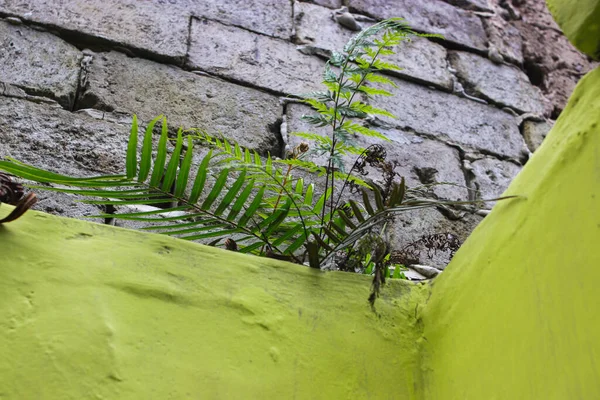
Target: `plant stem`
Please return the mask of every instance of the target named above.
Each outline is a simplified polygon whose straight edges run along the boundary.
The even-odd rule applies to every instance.
[[[328,175],[333,166],[332,161],[337,141],[335,134],[337,119],[337,112],[340,90],[343,84],[342,81],[347,65],[354,50],[354,48],[349,51],[338,80],[340,87],[337,92],[334,107],[334,116],[333,131],[332,146],[329,159],[328,168]],[[380,45],[365,72],[362,76],[360,81],[356,86],[356,90],[353,92],[348,101],[348,106],[350,106],[359,88],[364,84],[366,77],[369,73],[383,46]],[[345,181],[341,191],[338,195],[337,201],[334,202],[334,196],[335,194],[333,190],[334,180],[334,174],[332,171],[331,176],[332,194],[330,204],[330,210],[332,217],[327,224],[329,229],[333,218],[333,213],[335,209],[339,204],[345,188],[347,184],[347,178]],[[344,114],[340,119],[340,127],[344,122],[346,117]],[[321,221],[322,225],[324,222],[324,212]],[[318,234],[321,235],[321,230]]]

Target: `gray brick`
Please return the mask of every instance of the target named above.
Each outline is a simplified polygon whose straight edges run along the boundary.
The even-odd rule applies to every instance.
[[[0,12],[18,16],[28,21],[77,32],[110,41],[120,46],[131,47],[180,60],[185,58],[190,12],[170,4],[152,1],[119,0],[90,1],[86,0],[3,0],[0,4]]]
[[[322,89],[321,84],[325,62],[315,57],[303,54],[296,50],[296,46],[286,41],[252,33],[243,29],[218,23],[205,19],[193,21],[188,66],[193,69],[200,69],[207,72],[246,83],[280,93],[291,94],[300,94]]]
[[[422,0],[418,1],[408,0],[350,0],[350,6],[351,10],[382,19],[394,17],[400,17],[405,18],[409,25],[417,30],[444,35],[447,40],[468,47],[479,50],[485,50],[487,46],[486,35],[481,20],[471,12],[457,8],[440,0]]]
[[[451,221],[446,218],[435,208],[429,208],[425,209],[413,210],[398,214],[388,228],[393,250],[398,250],[426,235],[441,233],[449,233],[457,237],[461,244],[464,242],[473,230],[482,219],[478,215],[468,213],[458,220]],[[447,266],[450,256],[449,251],[428,252],[424,246],[416,246],[419,253],[420,263],[438,268],[443,270]]]
[[[31,94],[49,97],[56,100],[65,107],[70,109],[73,105],[77,88],[82,54],[74,47],[49,33],[31,29],[24,25],[16,26],[0,20],[0,81],[21,88]]]
[[[292,32],[292,6],[290,1],[286,0],[238,0],[216,1],[207,1],[185,0],[182,4],[185,10],[191,10],[194,16],[203,17],[220,21],[224,23],[237,26],[267,35],[287,39],[291,38]]]
[[[491,157],[486,157],[471,163],[472,169],[475,176],[475,183],[478,188],[481,199],[488,199],[500,197],[507,188],[512,180],[520,171],[521,167],[511,162],[499,160]],[[494,206],[495,202],[486,203],[486,207]]]
[[[371,102],[376,106],[384,108],[396,115],[396,119],[385,118],[385,122],[399,128],[408,129],[440,139],[461,146],[484,152],[518,159],[522,154],[524,143],[519,131],[516,117],[508,113],[491,106],[486,105],[439,91],[422,87],[409,82],[394,80],[398,87],[388,89],[395,97],[375,97]]]
[[[0,158],[9,156],[26,163],[55,172],[75,176],[90,176],[106,174],[118,174],[123,173],[129,127],[97,120],[86,116],[69,112],[55,106],[34,103],[19,99],[0,97]],[[79,217],[98,214],[100,210],[94,206],[74,202],[75,196],[35,190],[40,200],[35,209],[70,217]]]
[[[444,88],[448,90],[452,89],[452,76],[448,70],[446,58],[447,54],[445,48],[424,38],[416,37],[412,41],[403,43],[396,49],[397,53],[387,59],[404,69],[394,73],[399,76]],[[344,46],[356,33],[341,26],[331,18],[332,10],[311,4],[295,2],[294,6],[296,26],[296,37],[304,44],[330,51],[342,51]],[[367,26],[364,22],[363,27]]]
[[[523,64],[523,40],[520,30],[500,17],[495,17],[493,18],[487,18],[483,19],[486,32],[490,43],[489,42],[490,49],[495,48],[505,60],[521,65]]]
[[[461,161],[457,150],[437,141],[419,137],[413,134],[398,129],[379,130],[391,141],[385,141],[359,135],[353,139],[355,145],[365,148],[373,144],[380,144],[385,148],[387,155],[386,160],[399,163],[395,170],[400,176],[404,176],[409,186],[417,186],[425,183],[446,182],[460,186],[443,185],[437,186],[433,192],[440,197],[453,200],[467,200],[468,196],[463,173],[460,166]],[[298,104],[289,104],[286,111],[288,136],[288,144],[292,148],[305,140],[290,134],[294,132],[313,132],[323,135],[331,135],[331,130],[326,128],[317,128],[300,119],[302,115],[314,113],[309,107]],[[369,167],[367,177],[381,183],[381,173]],[[351,168],[357,157],[353,155],[345,157],[344,163],[347,171]],[[327,158],[322,156],[313,160],[319,164],[325,165]]]
[[[68,112],[54,106],[33,103],[25,100],[0,97],[0,115],[4,115],[0,122],[0,155],[14,157],[21,161],[62,173],[74,175],[109,173],[121,173],[123,167],[129,128],[122,125],[101,121],[79,114]]]
[[[522,127],[523,134],[526,143],[530,151],[533,152],[537,150],[542,143],[546,136],[553,127],[553,122],[548,120],[543,121],[529,120],[524,120]]]
[[[309,2],[322,6],[327,7],[333,9],[339,9],[342,5],[342,0],[309,0]]]
[[[167,115],[170,127],[201,128],[214,135],[221,133],[226,137],[238,141],[241,145],[264,152],[279,153],[279,141],[278,134],[273,133],[281,116],[281,107],[277,97],[252,89],[184,71],[178,68],[136,58],[130,58],[120,53],[96,53],[88,69],[87,84],[84,90],[80,108],[99,108],[104,110],[137,115],[142,121],[147,121],[161,114]]]
[[[443,0],[448,3],[468,10],[485,11],[489,12],[494,10],[492,8],[487,0]]]
[[[466,89],[476,95],[501,105],[510,107],[520,112],[542,113],[544,109],[544,99],[541,91],[530,83],[526,74],[516,67],[505,64],[496,64],[487,59],[474,54],[463,52],[452,52],[449,56],[450,63],[457,71],[457,75],[464,83]]]

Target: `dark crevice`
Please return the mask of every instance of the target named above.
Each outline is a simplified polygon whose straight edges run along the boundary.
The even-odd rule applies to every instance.
[[[79,109],[78,106],[80,100],[82,88],[82,81],[84,73],[83,68],[84,70],[84,68],[81,64],[78,76],[77,84],[75,92],[75,98],[71,107],[70,111],[73,112]]]
[[[283,138],[281,134],[281,127],[283,122],[283,118],[281,117],[275,121],[267,125],[268,131],[272,134],[275,139],[276,143],[274,146],[269,146],[275,148],[276,150],[274,153],[277,157],[284,158],[285,154],[285,144]],[[284,107],[283,113],[285,113],[285,109]]]
[[[562,112],[563,109],[556,105],[555,105],[552,110],[550,115],[550,119],[555,120],[557,120]]]
[[[39,89],[13,84],[7,83],[10,85],[18,89],[22,90],[25,94],[29,96],[47,99],[54,101],[60,105],[63,109],[67,110],[71,110],[74,100],[69,97],[68,99],[62,98],[57,97],[53,92],[49,90]],[[31,98],[26,100],[32,100]]]
[[[91,56],[84,53],[80,62],[80,67],[74,101],[71,110],[73,112],[80,109],[85,108],[81,106],[81,99],[84,93],[86,87],[87,79],[87,65],[91,60]]]
[[[76,106],[73,107],[72,111],[76,111],[84,109],[93,109],[106,112],[111,112],[115,111],[114,107],[107,104],[101,99],[92,92],[85,91],[85,87],[81,87],[79,93],[77,100]]]
[[[190,15],[188,23],[188,34],[186,42],[186,51],[182,65],[184,66],[188,65],[189,59],[189,54],[192,41],[192,27],[193,19],[194,17]]]
[[[279,36],[270,35],[263,32],[257,31],[241,25],[233,23],[230,23],[219,20],[202,15],[197,15],[191,14],[191,18],[198,21],[205,20],[217,23],[226,26],[234,27],[252,33],[262,36],[286,42],[291,38],[289,37],[286,39]]]
[[[103,208],[103,213],[112,215],[116,214],[116,207],[111,204],[110,204],[100,207]],[[116,219],[113,217],[105,217],[104,220],[104,224],[111,225],[115,226]]]
[[[296,36],[296,26],[294,18],[295,18],[295,6],[294,8],[295,1],[293,0],[289,0],[291,12],[289,18],[290,16],[291,24],[291,30],[290,35],[288,39],[292,42],[293,42]]]
[[[524,68],[527,75],[531,83],[536,86],[541,88],[544,82],[545,74],[543,70],[539,64],[533,60],[529,59],[524,59]]]
[[[467,159],[465,150],[460,146],[446,143],[451,147],[457,150],[459,158],[460,168],[463,174],[465,185],[467,188],[468,197],[467,201],[474,201],[477,199],[479,192],[479,187],[477,183],[476,177],[474,173],[471,168],[467,166],[468,161]]]
[[[239,86],[255,90],[260,92],[279,97],[289,97],[287,96],[299,97],[287,93],[253,85],[247,82],[237,79],[233,78],[217,73],[209,72],[199,68],[181,68],[185,71],[193,73],[222,81],[227,83],[231,83]]]
[[[427,87],[431,87],[444,92],[448,93],[452,93],[452,88],[446,87],[440,84],[429,81],[403,73],[400,71],[394,71],[386,70],[381,72],[382,74],[394,77],[408,82],[417,84],[421,86]]]
[[[474,4],[464,0],[442,0],[446,3],[463,10],[470,11],[485,12],[487,13],[493,11],[488,8],[481,7],[476,4]]]

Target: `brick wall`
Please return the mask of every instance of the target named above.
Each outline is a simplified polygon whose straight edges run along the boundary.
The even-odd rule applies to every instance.
[[[207,1],[179,0],[69,0],[0,0],[0,154],[64,173],[79,175],[122,172],[128,130],[134,112],[143,122],[164,113],[172,126],[197,127],[214,134],[220,133],[264,154],[281,155],[286,145],[295,144],[288,132],[309,129],[299,116],[311,110],[286,98],[319,89],[327,51],[341,48],[354,33],[334,20],[334,10],[345,4],[362,27],[387,17],[403,16],[416,31],[444,34],[445,40],[418,39],[403,45],[393,60],[404,69],[393,75],[395,97],[378,99],[374,103],[391,111],[399,118],[373,120],[392,141],[385,147],[410,185],[423,183],[425,170],[428,181],[451,182],[460,186],[439,186],[435,194],[452,199],[499,196],[539,144],[553,123],[545,118],[558,115],[565,99],[555,96],[548,79],[560,67],[549,68],[550,61],[536,55],[534,37],[560,37],[559,49],[577,55],[540,7],[542,0],[524,6],[522,1],[448,0],[320,0],[305,2],[283,0]],[[451,232],[464,240],[486,212],[470,213],[429,209],[399,216],[392,230],[397,249],[428,233]],[[73,202],[70,196],[40,193],[39,209],[75,218],[98,213],[96,207]],[[444,257],[435,256],[425,261],[443,269]],[[562,76],[567,87],[578,80],[578,74]],[[579,73],[592,67],[581,55]],[[541,23],[522,17],[533,9]],[[535,72],[546,71],[540,82]]]

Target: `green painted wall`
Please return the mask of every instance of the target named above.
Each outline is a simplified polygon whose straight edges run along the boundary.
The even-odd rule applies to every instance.
[[[520,195],[521,199],[500,202],[466,242],[445,272],[434,283],[431,298],[422,315],[424,330],[422,362],[424,399],[600,399],[600,210],[600,67],[581,80],[566,108],[543,144],[505,193]]]
[[[375,399],[414,398],[418,334],[415,313],[428,294],[428,287],[391,281],[377,305],[378,316],[368,306],[369,280],[363,276],[345,273],[321,273],[308,268],[238,254],[165,237],[60,218],[31,211],[19,220],[0,227],[0,399],[210,399]],[[2,205],[0,215],[7,214],[11,206]]]

